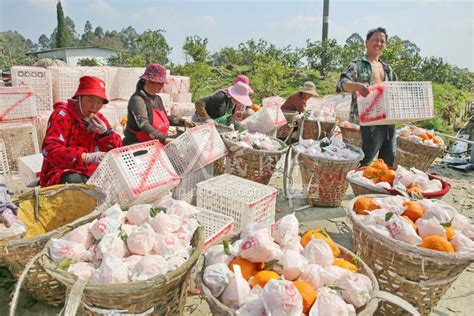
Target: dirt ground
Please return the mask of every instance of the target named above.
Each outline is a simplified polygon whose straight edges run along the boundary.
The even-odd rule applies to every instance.
[[[345,219],[346,214],[344,208],[353,197],[351,189],[349,187],[341,207],[333,208],[320,208],[312,207],[294,212],[302,225],[301,231],[313,228],[326,229],[336,242],[352,249],[352,232]],[[444,177],[452,186],[452,190],[442,199],[456,207],[458,211],[474,221],[474,173],[467,173],[448,168],[438,161],[430,167],[429,172]],[[432,315],[473,315],[472,304],[474,297],[474,265],[464,271],[447,292],[432,313]],[[279,195],[277,203],[277,219],[306,205],[302,196],[299,176],[296,171],[294,175],[295,182],[293,186],[296,192],[292,201],[293,207],[290,207],[287,199],[283,197],[281,172],[277,172],[270,184],[279,189]],[[59,308],[53,308],[42,303],[36,301],[26,293],[22,293],[17,310],[17,315],[56,315],[62,310]],[[197,295],[189,295],[185,310],[185,315],[202,316],[211,314],[205,300]],[[7,315],[9,299],[7,290],[0,283],[0,315]]]

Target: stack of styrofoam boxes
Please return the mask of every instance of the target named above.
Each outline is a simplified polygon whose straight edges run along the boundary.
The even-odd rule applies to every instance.
[[[54,102],[62,101],[66,101],[74,95],[79,85],[79,79],[83,76],[88,75],[97,77],[101,79],[105,82],[107,87],[108,76],[109,72],[108,73],[107,67],[67,67],[53,66],[48,68],[52,73],[53,98]]]
[[[119,68],[117,67],[102,67],[102,68],[107,70],[107,76],[106,89],[107,97],[111,100],[119,98]]]
[[[192,116],[195,111],[195,107],[193,102],[192,104],[192,96],[190,88],[190,78],[182,76],[168,76],[168,83],[164,85],[163,92],[171,95],[173,102],[171,103],[170,114],[182,117],[183,116]]]
[[[39,176],[42,167],[43,159],[43,154],[33,154],[35,155],[25,156],[18,159],[18,165],[20,177],[25,187],[34,186],[38,185]]]
[[[131,96],[136,90],[136,85],[138,81],[140,76],[144,74],[145,68],[137,67],[133,68],[118,68],[117,74],[118,80],[117,79],[118,85],[118,94],[117,98],[128,100]]]
[[[158,94],[161,98],[167,114],[170,115],[171,113],[171,109],[172,99],[170,94],[166,93],[158,93]]]

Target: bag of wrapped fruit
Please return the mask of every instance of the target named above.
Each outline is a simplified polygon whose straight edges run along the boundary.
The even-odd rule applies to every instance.
[[[397,131],[397,143],[396,156],[394,166],[400,165],[408,167],[414,167],[422,171],[426,171],[436,158],[444,152],[445,146],[442,138],[435,136],[433,131],[429,131],[422,128],[406,126]]]
[[[381,195],[362,195],[352,200],[349,206],[348,217],[353,227],[353,233],[355,248],[363,261],[371,267],[378,279],[381,289],[400,296],[415,306],[421,314],[428,315],[450,286],[457,278],[474,260],[474,226],[469,219],[459,213],[451,206],[443,201],[426,199],[414,200],[401,196]],[[400,309],[388,303],[383,303],[381,309],[383,314],[400,314]]]
[[[96,314],[120,313],[134,314],[158,312],[163,315],[181,315],[184,309],[190,272],[202,251],[204,240],[204,233],[198,222],[190,217],[198,211],[191,206],[184,208],[182,203],[168,205],[165,211],[160,207],[144,204],[135,205],[124,211],[117,205],[110,207],[90,222],[67,233],[58,235],[49,242],[43,250],[40,259],[41,264],[51,276],[65,285],[69,290],[65,311],[65,315],[75,315],[80,303],[86,312]]]
[[[379,159],[367,167],[359,168],[348,173],[347,178],[356,196],[367,194],[374,194],[379,193],[384,194],[401,195],[420,196],[426,198],[440,198],[450,191],[451,185],[443,179],[419,170],[413,167],[408,170],[400,165],[396,168],[389,168],[383,160]]]
[[[205,254],[205,261],[201,273],[198,277],[202,286],[202,291],[214,315],[357,315],[371,315],[376,310],[379,298],[383,297],[399,303],[412,312],[416,313],[413,307],[394,296],[378,291],[377,282],[369,268],[350,251],[335,243],[326,232],[318,230],[307,231],[301,238],[299,234],[299,223],[295,215],[291,214],[284,217],[272,225],[250,224],[241,232],[240,236],[210,248]]]

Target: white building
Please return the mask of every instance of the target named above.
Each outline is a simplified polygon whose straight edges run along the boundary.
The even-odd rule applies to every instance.
[[[89,46],[91,47],[75,47],[59,48],[28,53],[28,55],[34,55],[38,57],[38,59],[46,58],[53,59],[59,59],[63,61],[67,64],[71,66],[77,66],[80,59],[87,58],[94,58],[102,65],[107,65],[107,59],[113,55],[117,53],[117,51],[111,49],[105,48],[95,47]]]

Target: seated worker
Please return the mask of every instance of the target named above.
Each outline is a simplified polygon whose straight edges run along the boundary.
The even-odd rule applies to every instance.
[[[306,108],[306,102],[312,97],[317,95],[316,88],[313,82],[307,81],[300,87],[298,91],[293,94],[289,96],[281,108],[282,111],[296,111],[300,113],[305,112]]]
[[[230,125],[232,122],[232,116],[235,112],[237,107],[242,107],[251,106],[252,102],[249,96],[251,89],[249,85],[240,81],[239,81],[226,89],[220,89],[212,95],[204,98],[195,103],[196,111],[192,118],[193,121],[198,122],[206,122],[212,120],[219,124]]]
[[[124,132],[124,146],[156,139],[165,145],[171,142],[174,138],[168,137],[168,130],[170,125],[177,126],[194,127],[195,123],[188,119],[179,118],[171,115],[167,115],[162,99],[158,94],[162,89],[165,83],[167,83],[165,66],[158,64],[148,64],[144,73],[140,78],[136,86],[136,90],[129,100],[128,106],[127,123]]]
[[[107,119],[99,112],[103,105],[108,103],[105,90],[105,84],[101,79],[91,76],[82,76],[78,88],[72,99],[66,102],[57,102],[48,122],[48,126],[42,147],[42,152],[44,159],[40,175],[40,186],[44,187],[64,183],[85,183],[95,170],[106,153],[112,149],[122,146],[122,139],[117,133],[113,132]]]

